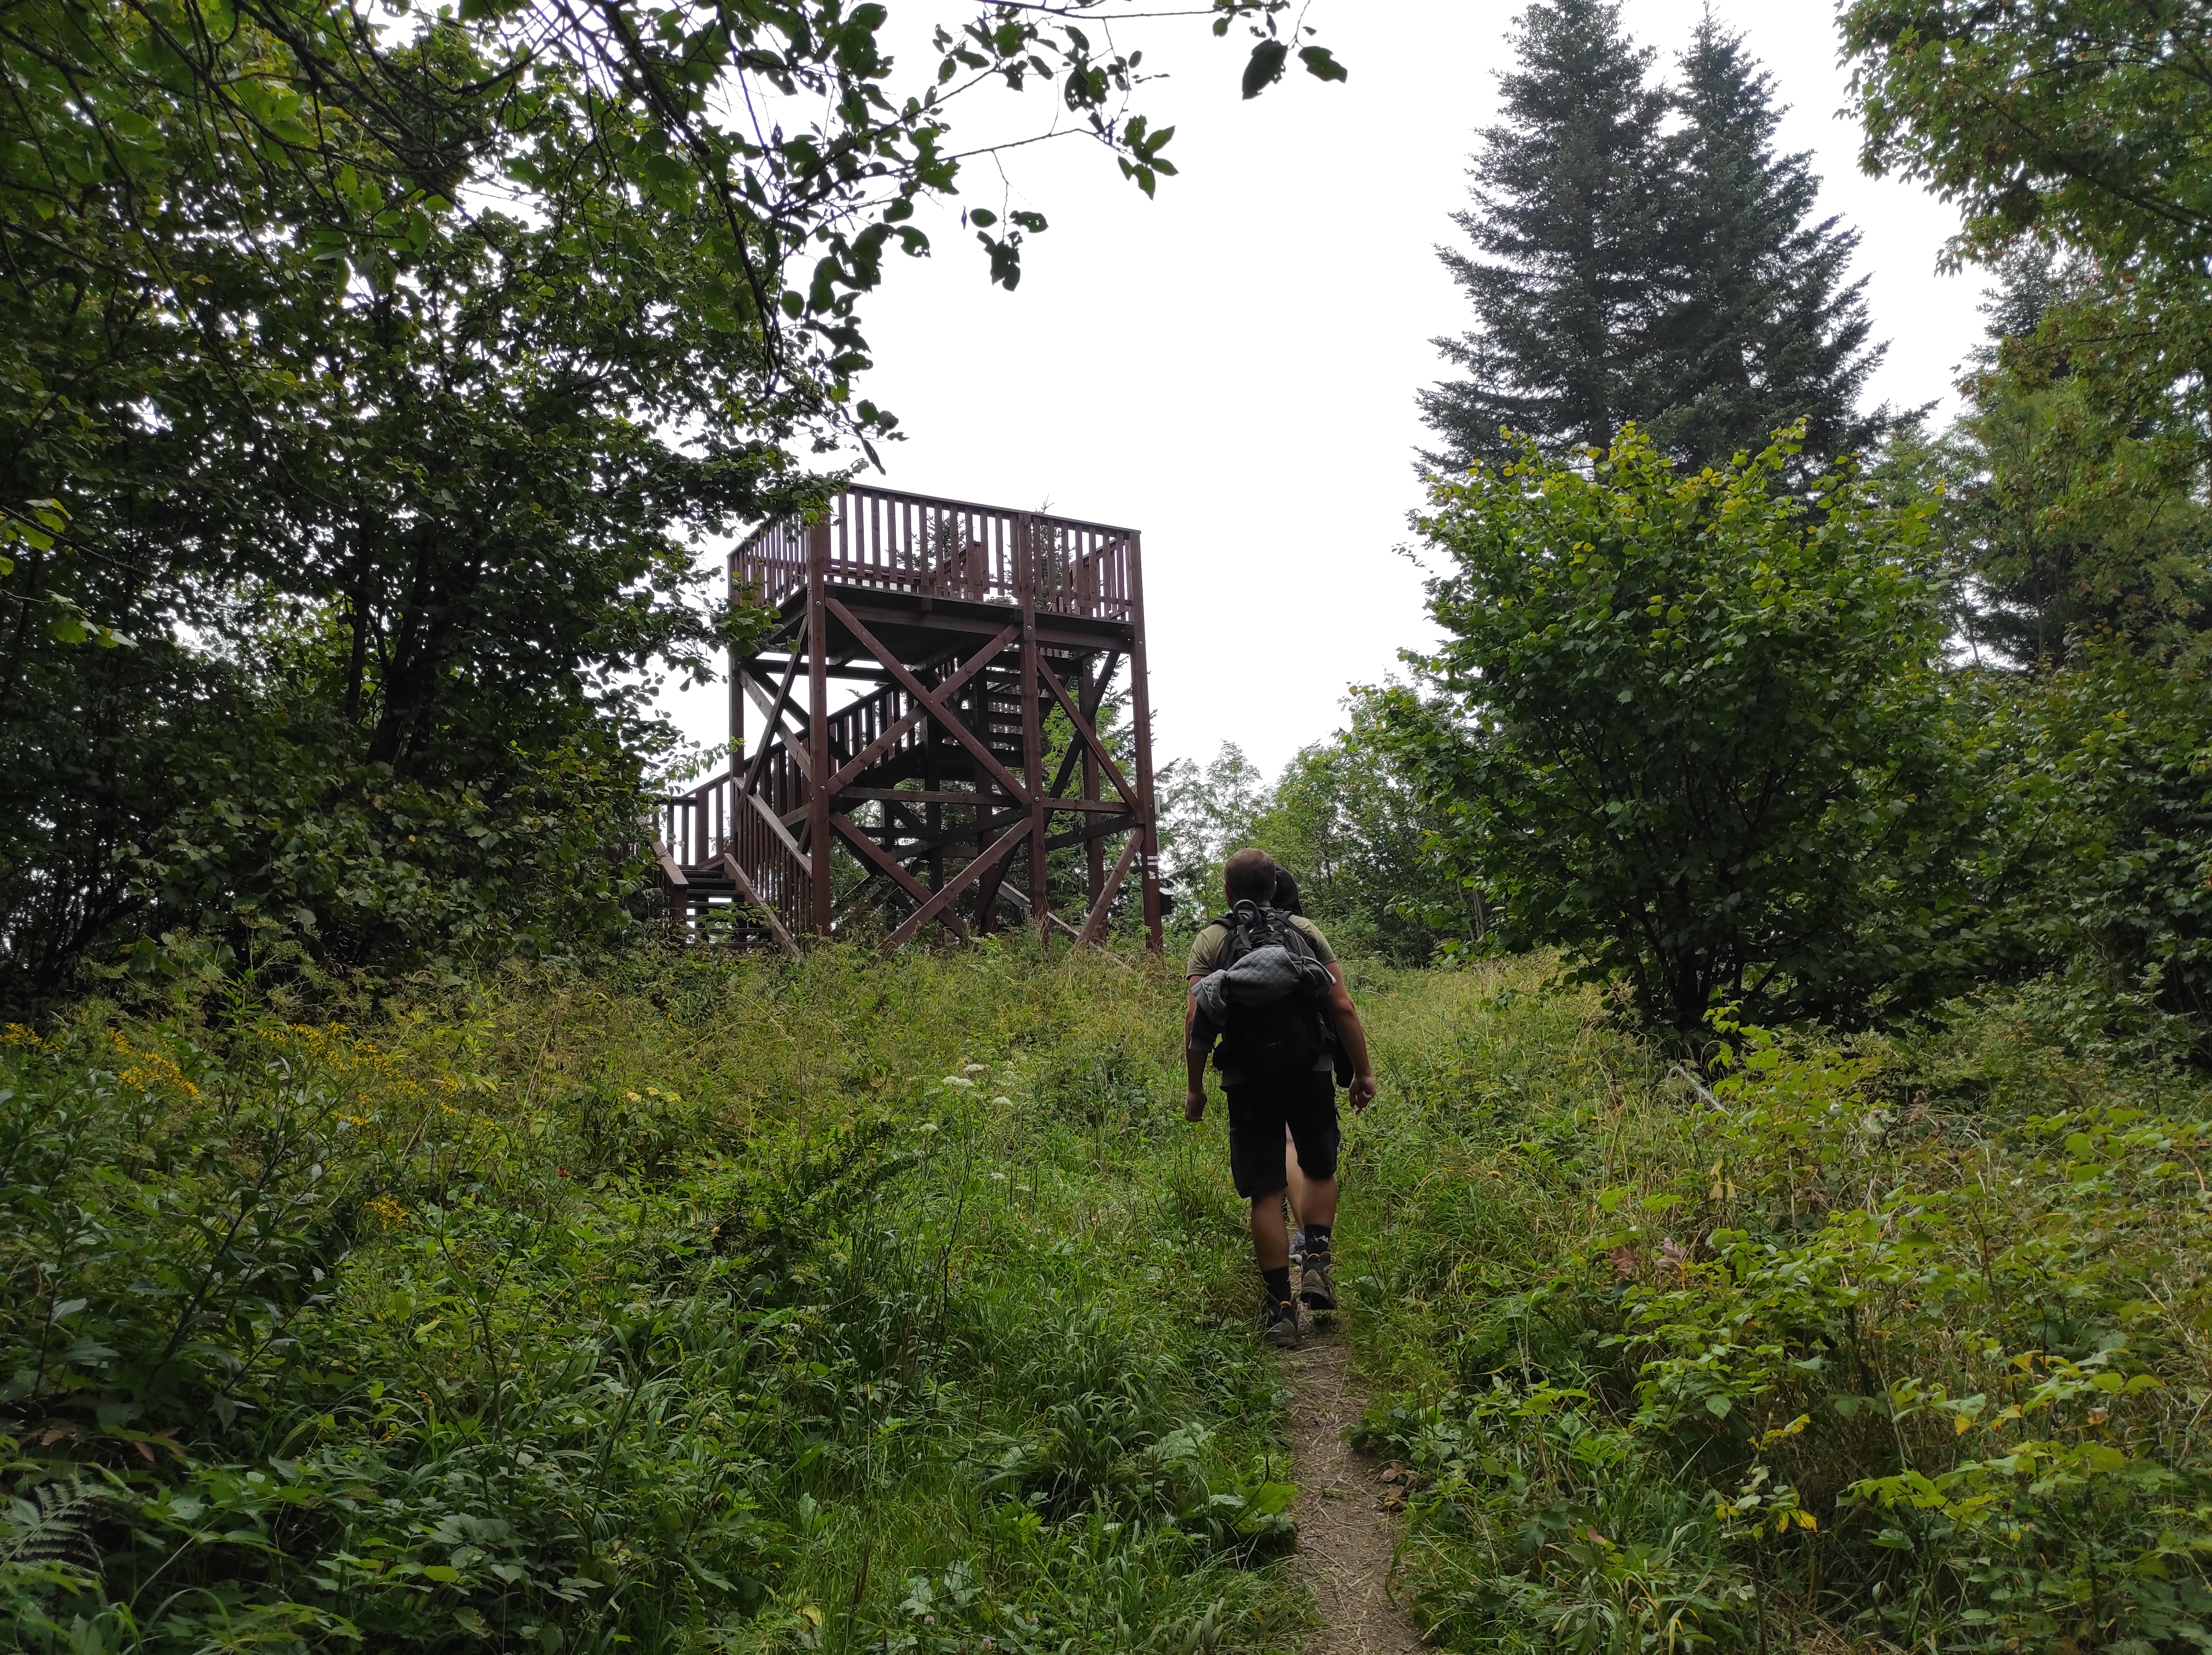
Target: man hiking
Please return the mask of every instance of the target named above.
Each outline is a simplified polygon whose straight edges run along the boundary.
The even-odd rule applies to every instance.
[[[1279,1349],[1295,1348],[1299,1337],[1298,1300],[1316,1311],[1334,1309],[1331,1237],[1338,1195],[1335,1171],[1340,1141],[1331,1041],[1340,1042],[1352,1070],[1347,1097],[1357,1112],[1376,1095],[1376,1083],[1364,1032],[1331,948],[1312,921],[1273,906],[1279,870],[1266,852],[1248,847],[1230,857],[1224,872],[1230,911],[1199,932],[1188,957],[1186,1119],[1195,1123],[1204,1118],[1206,1058],[1213,1051],[1229,1111],[1231,1173],[1237,1192],[1250,1203],[1249,1230],[1261,1280],[1264,1336]],[[1298,1292],[1293,1296],[1283,1202],[1287,1184],[1286,1137],[1304,1174],[1301,1212],[1305,1243]]]

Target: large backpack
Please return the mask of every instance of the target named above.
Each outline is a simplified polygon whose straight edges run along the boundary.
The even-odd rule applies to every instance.
[[[1318,1003],[1295,989],[1272,1002],[1255,1005],[1231,1004],[1215,1059],[1218,1067],[1249,1076],[1279,1076],[1312,1070],[1328,1049],[1328,1033]],[[1216,970],[1226,968],[1257,949],[1276,944],[1310,959],[1314,950],[1285,912],[1247,900],[1211,923],[1222,925],[1227,934],[1215,962]]]

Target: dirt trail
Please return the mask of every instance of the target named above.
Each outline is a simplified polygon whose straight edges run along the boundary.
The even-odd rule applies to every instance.
[[[1293,1507],[1298,1534],[1297,1564],[1314,1591],[1322,1622],[1309,1646],[1319,1655],[1401,1655],[1424,1647],[1407,1616],[1391,1602],[1386,1587],[1398,1533],[1398,1521],[1382,1504],[1388,1488],[1374,1463],[1354,1452],[1343,1438],[1367,1405],[1350,1372],[1349,1353],[1339,1333],[1309,1324],[1304,1344],[1282,1358],[1293,1390],[1291,1432],[1299,1494]]]

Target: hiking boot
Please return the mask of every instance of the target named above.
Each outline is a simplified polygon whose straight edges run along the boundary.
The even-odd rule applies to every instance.
[[[1300,1275],[1300,1298],[1305,1306],[1316,1312],[1334,1312],[1338,1306],[1333,1282],[1333,1258],[1329,1252],[1309,1252],[1304,1256]]]
[[[1297,1303],[1293,1300],[1270,1301],[1263,1301],[1263,1337],[1273,1348],[1284,1350],[1297,1349],[1300,1343],[1300,1332]]]
[[[1291,1233],[1289,1242],[1289,1257],[1291,1268],[1295,1271],[1300,1267],[1306,1251],[1306,1241],[1304,1228],[1295,1228]]]

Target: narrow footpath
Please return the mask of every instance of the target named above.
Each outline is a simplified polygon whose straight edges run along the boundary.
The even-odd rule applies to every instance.
[[[1383,1501],[1389,1490],[1377,1466],[1354,1452],[1344,1439],[1367,1404],[1351,1374],[1348,1349],[1338,1331],[1309,1326],[1303,1347],[1281,1358],[1293,1391],[1291,1434],[1298,1494],[1293,1507],[1303,1573],[1312,1587],[1322,1622],[1309,1647],[1336,1655],[1407,1655],[1424,1647],[1406,1615],[1391,1602],[1387,1587],[1400,1525]]]

